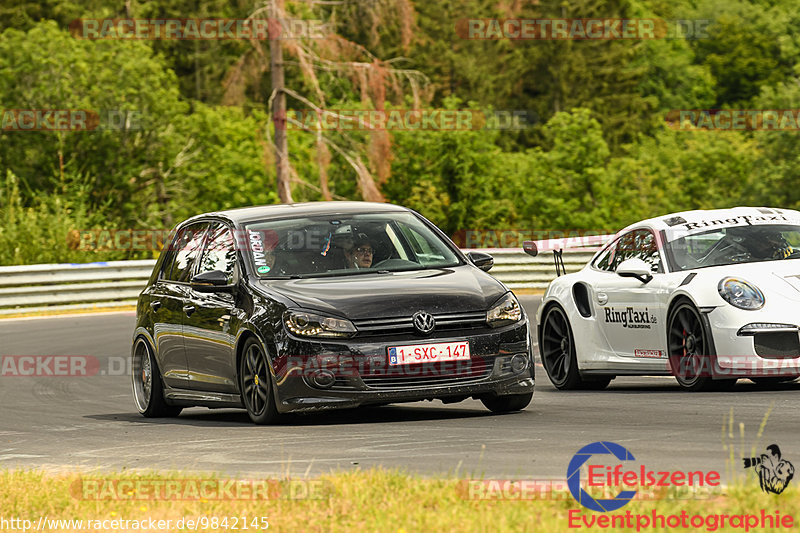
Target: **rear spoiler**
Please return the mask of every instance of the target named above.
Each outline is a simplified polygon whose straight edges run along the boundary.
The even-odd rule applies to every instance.
[[[592,251],[596,250],[610,240],[616,235],[589,235],[577,238],[569,238],[549,239],[538,241],[529,240],[523,242],[523,251],[527,254],[533,257],[539,255],[540,249],[553,252],[556,275],[559,276],[566,274],[566,271],[563,259],[563,250],[568,249],[572,250],[579,249],[584,249],[588,251]]]
[[[563,250],[559,248],[553,250],[555,268],[557,277],[567,273],[563,261]],[[536,241],[523,241],[523,251],[534,258],[538,255],[538,247]]]

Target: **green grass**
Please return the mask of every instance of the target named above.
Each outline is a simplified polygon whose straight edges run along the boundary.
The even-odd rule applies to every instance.
[[[555,500],[495,501],[466,499],[463,478],[426,479],[395,470],[371,469],[334,473],[312,479],[318,498],[296,499],[287,496],[287,483],[270,485],[269,499],[157,501],[151,498],[135,499],[98,499],[101,493],[89,489],[90,498],[84,497],[82,480],[166,480],[214,478],[176,473],[153,473],[53,474],[40,471],[0,470],[0,518],[26,518],[36,523],[41,515],[53,519],[118,519],[141,520],[150,517],[175,521],[183,517],[266,516],[271,530],[290,532],[354,531],[405,532],[449,532],[568,531],[568,511],[577,508],[587,519],[602,516],[582,508],[569,496]],[[648,514],[655,510],[664,515],[681,513],[759,514],[762,509],[773,514],[778,510],[784,515],[800,515],[800,495],[793,485],[781,495],[762,494],[755,479],[749,479],[737,486],[724,489],[720,495],[704,499],[666,499],[632,502],[617,511]],[[717,531],[745,531],[726,526]],[[132,490],[122,497],[134,497]]]

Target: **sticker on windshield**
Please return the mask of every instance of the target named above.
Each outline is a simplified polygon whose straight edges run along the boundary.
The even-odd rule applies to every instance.
[[[248,230],[248,233],[251,251],[254,263],[258,268],[259,273],[261,273],[261,268],[266,266],[269,271],[266,262],[266,256],[264,252],[264,245],[261,232],[257,231]]]
[[[264,274],[269,273],[271,269],[269,266],[265,265],[261,266],[260,265],[257,269],[257,272],[260,274]]]
[[[725,218],[708,219],[690,222],[684,222],[666,230],[667,241],[671,241],[686,237],[691,234],[712,230],[738,226],[767,225],[782,224],[800,225],[800,221],[794,218],[790,218],[784,215],[776,214],[765,214],[760,216],[744,215],[737,215]]]

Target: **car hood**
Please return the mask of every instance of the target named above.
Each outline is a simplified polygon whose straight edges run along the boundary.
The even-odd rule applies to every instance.
[[[786,298],[790,300],[800,301],[800,260],[793,259],[789,260],[783,260],[722,266],[696,270],[699,274],[709,282],[717,283],[725,277],[734,277],[742,279],[756,286],[768,296]]]
[[[501,283],[487,274],[469,265],[450,268],[420,270],[404,272],[375,273],[335,277],[281,280],[259,280],[261,284],[294,301],[300,307],[355,319],[404,317],[421,310],[434,314],[486,310],[508,290]]]

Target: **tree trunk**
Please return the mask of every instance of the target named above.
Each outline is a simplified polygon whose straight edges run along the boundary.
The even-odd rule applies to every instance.
[[[330,153],[322,138],[321,130],[317,132],[316,148],[317,162],[319,171],[320,191],[325,201],[332,201],[333,199],[329,186],[327,171],[328,166],[330,163]]]
[[[272,88],[274,95],[272,113],[275,130],[276,178],[277,192],[281,203],[293,203],[291,192],[286,124],[286,97],[284,91],[285,84],[284,77],[284,67],[282,57],[282,47],[280,39],[280,26],[279,19],[283,13],[283,0],[272,0],[268,26],[270,42],[270,65]]]

